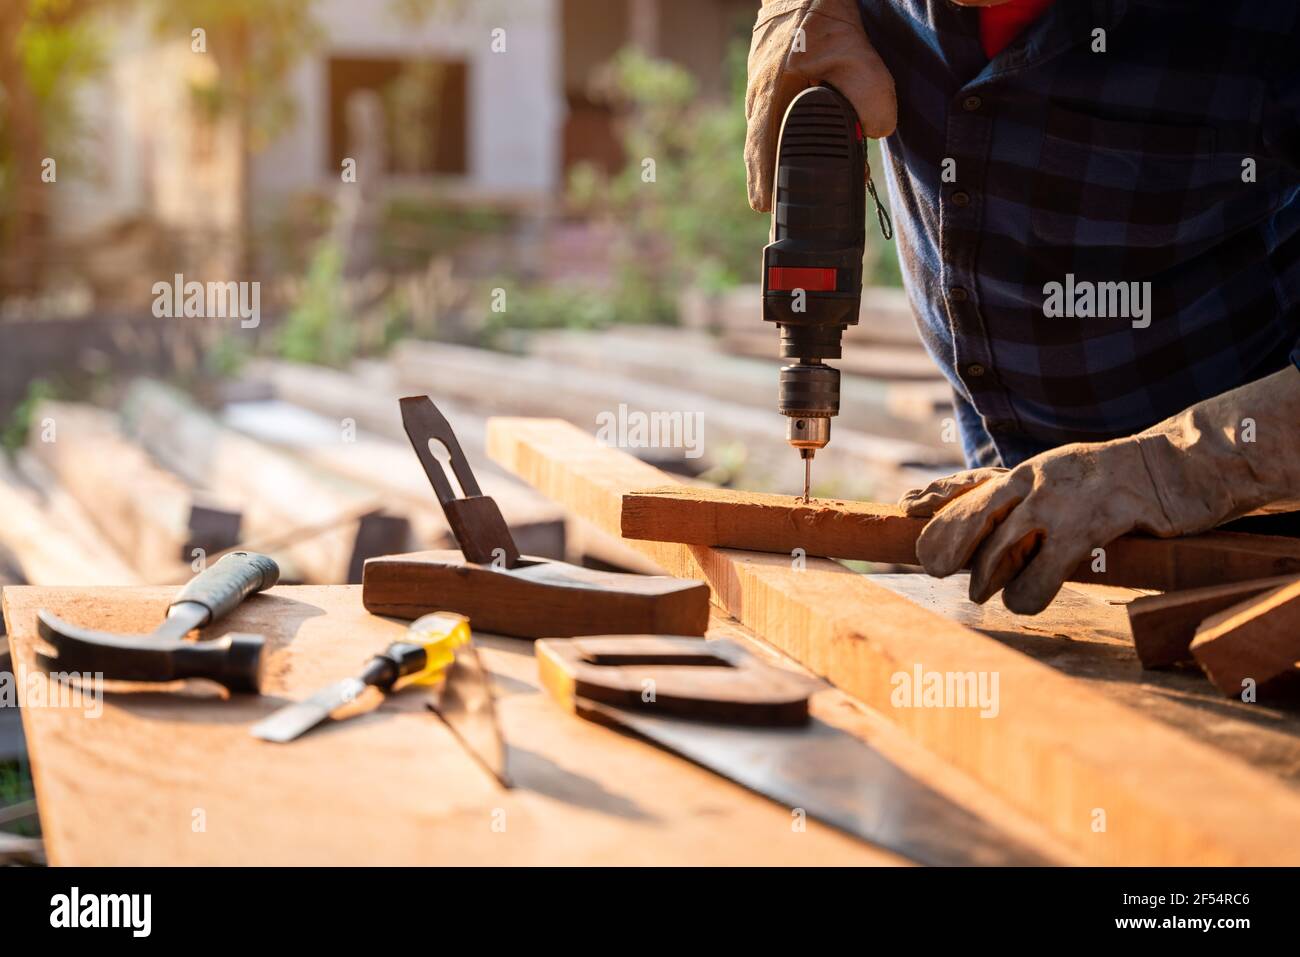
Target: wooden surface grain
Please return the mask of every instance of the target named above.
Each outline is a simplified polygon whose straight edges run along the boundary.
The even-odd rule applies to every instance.
[[[1205,619],[1197,629],[1191,644],[1192,655],[1219,689],[1226,695],[1239,697],[1248,684],[1262,686],[1282,678],[1295,679],[1300,661],[1300,579],[1239,602]]]
[[[667,485],[630,491],[622,496],[621,531],[626,538],[792,554],[796,549],[807,555],[886,563],[917,564],[914,545],[928,519],[908,516],[894,504],[817,498],[807,504],[792,496],[695,486]],[[1071,573],[1070,580],[1158,590],[1192,588],[1300,571],[1300,540],[1219,531],[1206,534],[1167,539],[1128,535],[1104,544],[1105,567],[1095,568],[1091,557]]]
[[[1192,660],[1190,646],[1200,623],[1209,617],[1240,602],[1297,580],[1296,576],[1277,576],[1138,597],[1127,605],[1130,629],[1137,654],[1145,668],[1162,668]]]
[[[434,550],[373,558],[365,562],[363,602],[373,614],[412,619],[435,610],[452,610],[466,615],[486,630],[522,638],[564,637],[583,634],[651,632],[665,634],[702,635],[709,621],[708,588],[695,580],[604,571],[527,555],[516,568],[500,568],[467,562],[459,550]]]
[[[1099,863],[1156,864],[1294,863],[1300,851],[1300,795],[1278,780],[1159,721],[1155,721],[999,641],[922,606],[834,562],[813,558],[796,562],[788,555],[648,541],[637,544],[668,573],[698,577],[710,583],[715,603],[763,638],[898,726],[923,745],[991,787],[1070,843],[1078,852]],[[545,493],[606,530],[619,530],[624,494],[670,483],[669,477],[625,453],[605,447],[566,422],[536,419],[494,419],[489,423],[488,454]],[[918,670],[941,675],[997,675],[1000,691],[999,713],[986,719],[976,708],[897,703],[898,675]]]
[[[373,711],[323,727],[291,745],[277,746],[251,738],[247,728],[275,708],[358,671],[370,656],[404,634],[404,624],[365,613],[356,586],[279,587],[246,602],[214,630],[264,631],[272,644],[266,696],[224,700],[197,682],[171,692],[128,690],[107,695],[97,718],[71,708],[37,707],[23,709],[43,827],[52,863],[72,864],[894,864],[896,857],[810,821],[804,831],[794,830],[790,811],[645,743],[569,715],[540,692],[530,642],[479,635],[486,665],[494,675],[516,789],[504,792],[485,774],[413,690],[389,698]],[[10,587],[3,594],[19,674],[39,684],[47,677],[32,671],[34,611],[45,606],[67,619],[118,631],[145,631],[162,613],[174,591],[168,588],[57,589]],[[859,735],[930,784],[1067,862],[1071,852],[986,789],[920,750],[890,727],[826,688],[813,697],[815,715]],[[752,642],[739,625],[719,620],[711,635]]]

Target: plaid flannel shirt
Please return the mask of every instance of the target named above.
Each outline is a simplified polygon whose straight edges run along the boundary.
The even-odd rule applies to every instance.
[[[1203,399],[1300,362],[1300,18],[1295,0],[1061,0],[990,62],[980,46],[977,11],[945,0],[859,0],[867,33],[895,78],[899,103],[898,130],[884,142],[889,188],[905,282],[926,346],[954,388],[964,453],[972,465],[1008,465],[1066,442],[1102,440],[1135,433]],[[1103,283],[1149,283],[1148,323],[1126,316],[1078,318],[1045,314],[1050,282],[1072,291]]]

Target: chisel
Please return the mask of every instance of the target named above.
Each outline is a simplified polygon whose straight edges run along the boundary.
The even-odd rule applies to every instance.
[[[488,676],[480,664],[467,617],[449,612],[437,612],[420,617],[409,626],[406,640],[394,643],[373,658],[361,674],[331,684],[302,701],[287,705],[252,727],[251,735],[275,743],[289,743],[329,718],[331,714],[354,700],[371,686],[386,694],[415,685],[442,686],[436,705],[430,703],[475,758],[508,787],[504,751]]]

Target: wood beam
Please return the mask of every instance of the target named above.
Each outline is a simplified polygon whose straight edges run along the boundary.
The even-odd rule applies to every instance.
[[[1091,862],[1117,864],[1283,863],[1295,860],[1292,835],[1300,825],[1300,795],[1276,780],[1157,721],[1142,716],[988,637],[922,608],[834,562],[813,558],[797,564],[787,556],[654,541],[634,542],[666,572],[708,581],[716,603],[755,633],[891,721],[936,754],[991,787],[1032,818],[1047,825]],[[488,449],[490,457],[579,515],[614,533],[620,529],[623,498],[628,492],[668,484],[670,477],[622,452],[602,446],[574,426],[557,420],[495,419],[489,422]],[[982,676],[999,684],[997,714],[983,717],[977,707],[923,707],[902,691],[918,672],[923,676]]]
[[[1297,580],[1296,576],[1278,576],[1140,597],[1130,602],[1126,607],[1136,652],[1145,668],[1165,667],[1184,661],[1192,660],[1190,646],[1198,627],[1205,619],[1238,603]]]
[[[7,462],[7,457],[0,453],[0,542],[12,555],[21,570],[23,577],[29,584],[83,586],[138,584],[140,580],[137,572],[101,538],[82,509],[63,490],[53,483],[40,496]]]
[[[816,500],[806,505],[796,497],[711,488],[670,485],[630,491],[623,496],[621,532],[627,538],[776,552],[789,556],[798,548],[808,555],[888,563],[916,564],[915,543],[927,519],[907,517],[897,506],[867,502]],[[1300,572],[1300,540],[1238,533],[1216,532],[1173,539],[1125,536],[1105,545],[1104,569],[1094,571],[1092,558],[1079,565],[1069,580],[1164,591],[1205,586]]]
[[[1249,681],[1260,687],[1275,679],[1295,675],[1300,658],[1300,581],[1296,581],[1236,604],[1206,619],[1197,630],[1191,645],[1191,653],[1218,689],[1230,696],[1240,696]]]
[[[326,473],[223,425],[181,393],[160,383],[137,379],[129,390],[123,404],[126,429],[156,460],[195,487],[219,489],[242,505],[245,546],[271,552],[282,564],[284,577],[322,583],[344,582],[353,566],[362,516],[373,511],[394,514],[390,497]]]
[[[164,583],[191,575],[186,545],[202,547],[210,553],[236,545],[237,534],[225,540],[197,541],[192,526],[197,514],[207,519],[225,515],[227,526],[238,529],[239,512],[198,502],[193,491],[177,476],[156,465],[140,445],[128,439],[119,428],[116,416],[105,410],[77,403],[45,402],[38,407],[32,421],[48,424],[50,432],[33,428],[27,448],[84,509],[98,530],[147,582]]]

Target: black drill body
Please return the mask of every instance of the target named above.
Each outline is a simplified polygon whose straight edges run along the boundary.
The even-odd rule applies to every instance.
[[[865,236],[865,139],[851,103],[828,85],[806,89],[793,100],[784,117],[778,147],[773,195],[771,241],[763,250],[763,321],[776,323],[780,331],[780,356],[795,361],[780,370],[778,409],[787,419],[787,440],[807,459],[829,442],[830,420],[839,411],[840,373],[823,360],[840,358],[844,329],[858,321],[862,283],[862,264]]]

